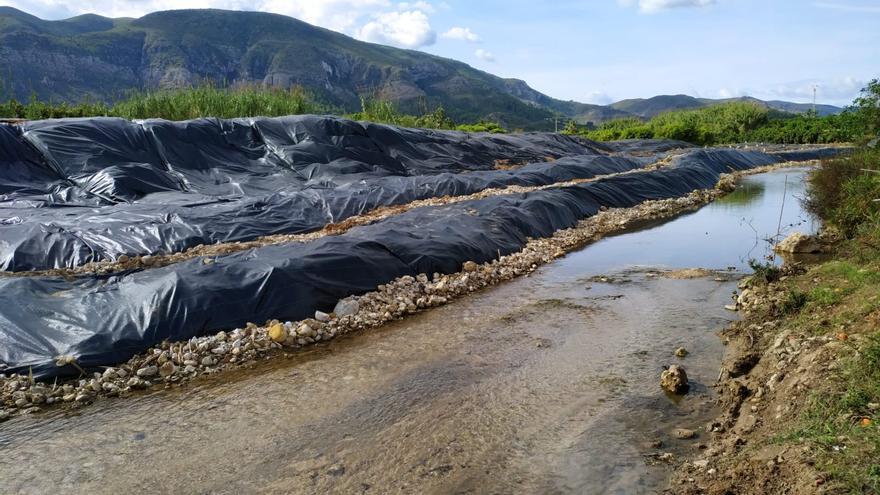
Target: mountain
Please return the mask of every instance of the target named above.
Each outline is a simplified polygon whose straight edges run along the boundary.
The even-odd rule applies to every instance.
[[[46,21],[9,7],[0,7],[0,75],[5,83],[6,94],[26,100],[33,90],[39,98],[66,101],[113,101],[134,88],[168,88],[198,84],[207,79],[229,84],[254,82],[280,86],[303,85],[320,100],[346,112],[360,109],[360,96],[373,95],[397,101],[403,111],[418,111],[423,106],[443,105],[454,120],[475,121],[484,118],[496,119],[511,127],[547,127],[555,112],[546,105],[569,106],[529,88],[523,81],[500,78],[456,61],[415,51],[367,43],[284,16],[264,13],[214,10],[187,10],[156,12],[137,19],[111,19],[89,14],[62,21]],[[601,115],[602,107],[585,105],[576,109],[586,116],[592,109]]]
[[[662,113],[675,110],[696,109],[718,104],[735,101],[752,102],[766,107],[773,110],[790,113],[805,113],[813,108],[813,104],[796,103],[776,100],[766,101],[747,96],[734,98],[720,99],[697,98],[681,94],[679,95],[661,95],[645,99],[631,99],[623,100],[610,104],[611,108],[637,116],[641,118],[648,119]],[[819,115],[830,115],[839,113],[843,110],[837,106],[817,104],[815,109]]]
[[[509,128],[550,129],[555,118],[597,123],[614,118],[637,116],[643,118],[676,108],[694,108],[707,105],[706,101],[683,95],[621,101],[607,107],[556,99],[534,90],[521,80],[501,78],[452,59],[365,42],[285,16],[258,12],[211,10],[183,10],[156,12],[140,18],[108,18],[90,14],[59,21],[47,21],[10,7],[0,7],[0,99],[12,97],[25,101],[33,93],[43,100],[78,102],[86,100],[112,102],[134,89],[173,88],[200,84],[207,80],[225,84],[254,83],[278,86],[302,85],[320,101],[342,112],[359,111],[361,96],[375,96],[395,101],[402,111],[415,113],[441,104],[452,118],[463,123],[486,119],[498,121]],[[798,110],[798,103],[767,102],[768,106]]]

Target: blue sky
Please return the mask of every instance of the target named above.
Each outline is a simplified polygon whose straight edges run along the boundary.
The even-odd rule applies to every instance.
[[[110,16],[139,16],[154,10],[205,7],[268,11],[286,14],[365,40],[415,49],[460,60],[497,75],[523,79],[535,88],[557,98],[604,104],[626,98],[682,93],[712,98],[746,95],[803,102],[810,101],[815,85],[820,103],[849,104],[867,80],[880,77],[880,0],[602,0],[584,1],[448,0],[403,2],[390,0],[45,0],[0,0],[0,5],[11,5],[44,18],[59,19],[86,12]]]

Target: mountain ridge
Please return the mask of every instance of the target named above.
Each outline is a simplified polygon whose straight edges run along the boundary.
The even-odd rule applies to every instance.
[[[0,74],[3,84],[0,97],[26,99],[34,92],[40,99],[58,101],[114,101],[133,90],[191,86],[208,80],[228,84],[302,85],[320,101],[347,113],[360,108],[360,97],[372,96],[394,100],[403,111],[413,113],[441,104],[455,121],[495,120],[510,128],[551,129],[555,118],[597,123],[614,118],[631,117],[648,118],[652,112],[669,111],[656,103],[666,97],[672,108],[682,104],[707,105],[706,101],[681,95],[628,100],[605,106],[555,99],[532,88],[523,80],[498,77],[458,61],[422,52],[369,43],[286,16],[260,12],[195,9],[154,12],[139,18],[109,18],[90,13],[59,21],[44,20],[11,7],[0,7]],[[776,105],[798,110],[800,104],[776,101]],[[679,97],[694,99],[683,103],[675,101]]]

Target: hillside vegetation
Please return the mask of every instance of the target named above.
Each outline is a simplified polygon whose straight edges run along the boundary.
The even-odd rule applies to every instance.
[[[646,121],[635,118],[615,119],[602,124],[593,130],[572,124],[566,127],[566,133],[582,135],[591,139],[602,141],[629,139],[677,139],[700,145],[708,145],[747,142],[785,143],[796,144],[849,142],[853,139],[855,126],[852,113],[845,112],[838,115],[817,116],[811,113],[797,115],[776,111],[752,102],[731,102],[693,110],[682,110],[662,113]]]

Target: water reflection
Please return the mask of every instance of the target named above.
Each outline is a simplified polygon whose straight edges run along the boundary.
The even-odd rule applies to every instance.
[[[777,171],[743,178],[736,191],[694,213],[681,216],[658,227],[606,238],[577,253],[573,253],[554,265],[552,269],[560,273],[602,273],[637,266],[652,266],[672,268],[700,267],[714,269],[727,269],[748,270],[748,259],[765,259],[772,256],[772,241],[794,231],[814,233],[819,225],[818,221],[802,207],[801,199],[805,193],[806,168]]]

